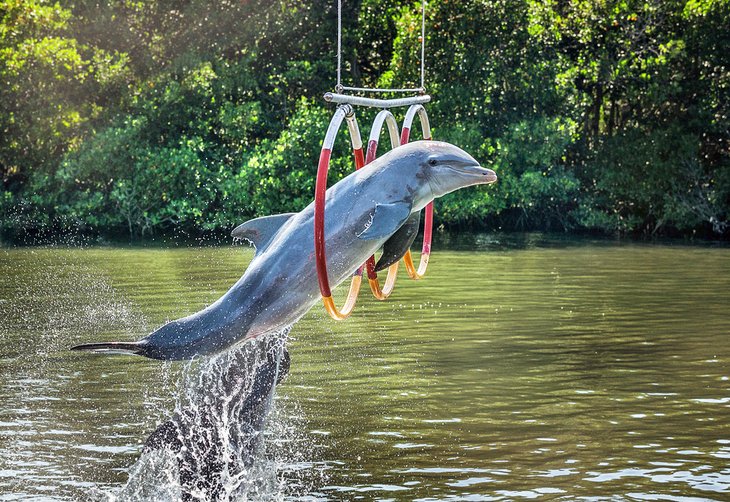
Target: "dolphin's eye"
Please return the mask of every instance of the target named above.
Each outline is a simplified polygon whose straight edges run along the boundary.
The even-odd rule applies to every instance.
[[[433,158],[431,158],[430,160],[429,158],[428,164],[431,166],[436,166],[438,163],[437,159]]]

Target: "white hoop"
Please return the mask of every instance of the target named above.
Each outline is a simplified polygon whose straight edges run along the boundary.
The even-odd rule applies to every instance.
[[[398,129],[398,125],[396,120],[392,113],[388,110],[384,109],[377,114],[373,122],[369,136],[368,147],[368,154],[369,152],[371,143],[378,143],[381,130],[384,122],[387,125],[392,148],[395,148],[400,145],[400,135]]]

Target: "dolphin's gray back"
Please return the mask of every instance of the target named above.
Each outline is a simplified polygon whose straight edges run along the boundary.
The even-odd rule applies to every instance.
[[[314,244],[314,205],[310,205],[298,214],[269,216],[257,224],[255,219],[236,228],[234,234],[257,241],[260,247],[241,279],[218,301],[198,313],[169,323],[138,342],[107,342],[79,345],[71,349],[114,352],[121,351],[161,359],[184,359],[218,352],[243,340],[261,335],[295,323],[319,300],[319,293]],[[325,213],[325,240],[329,284],[335,287],[349,276],[408,221],[412,214],[426,206],[436,196],[441,196],[463,187],[497,181],[495,173],[482,167],[468,154],[454,145],[431,141],[418,141],[396,148],[340,181],[326,192]],[[395,238],[389,254],[397,255],[409,246],[414,233],[406,231]]]
[[[320,299],[315,260],[314,237],[314,204],[312,203],[289,220],[271,239],[264,250],[258,250],[243,276],[223,297],[202,311],[164,326],[141,342],[146,348],[145,356],[163,359],[182,359],[201,354],[215,353],[238,341],[264,334],[295,323]],[[383,177],[373,175],[392,166],[378,161],[345,178],[327,191],[325,206],[325,240],[330,284],[334,286],[346,279],[371,255],[382,245],[385,239],[362,239],[357,236],[366,228],[374,213],[376,203],[407,199],[412,194],[413,188],[396,180],[383,184]]]

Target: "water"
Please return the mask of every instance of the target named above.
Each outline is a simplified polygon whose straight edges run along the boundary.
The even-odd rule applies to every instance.
[[[476,238],[462,251],[435,250],[427,279],[415,283],[402,276],[390,301],[380,303],[364,295],[351,320],[332,322],[318,305],[290,332],[291,374],[278,389],[260,461],[272,476],[241,500],[508,500],[542,498],[640,500],[730,500],[730,322],[727,297],[730,292],[730,249],[636,244],[618,245],[575,240],[521,248]],[[136,338],[169,319],[196,311],[222,294],[241,274],[252,253],[239,248],[153,249],[1,249],[0,263],[0,500],[79,500],[90,496],[120,494],[150,432],[170,417],[180,399],[183,364],[67,352],[66,347],[86,341]]]
[[[147,439],[141,456],[129,472],[129,480],[120,492],[102,494],[101,500],[224,500],[261,499],[277,491],[276,464],[269,463],[264,455],[266,422],[272,408],[275,382],[283,380],[288,373],[289,357],[286,348],[288,329],[231,349],[221,354],[184,364],[185,372],[179,384],[180,395],[172,418],[161,425]]]

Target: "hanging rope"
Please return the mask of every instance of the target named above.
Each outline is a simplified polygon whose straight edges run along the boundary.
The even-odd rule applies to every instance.
[[[341,0],[338,0],[338,5],[337,12],[338,16],[337,23],[337,77],[336,92],[341,93],[343,89],[341,82],[341,55],[342,51],[341,49],[342,27],[342,4]]]
[[[420,87],[425,94],[425,13],[426,1],[422,0],[421,12],[422,14],[421,39],[421,66],[420,73],[421,71]]]
[[[398,271],[399,261],[390,266],[384,284],[381,289],[375,269],[374,255],[370,257],[352,276],[350,287],[343,306],[340,310],[334,303],[329,282],[325,236],[325,208],[328,172],[335,138],[343,121],[347,122],[356,170],[361,169],[375,159],[379,139],[383,125],[387,125],[392,149],[409,142],[413,119],[418,116],[421,126],[423,139],[431,141],[431,130],[426,110],[422,105],[430,101],[430,96],[425,94],[425,0],[421,2],[421,35],[420,88],[371,88],[347,87],[342,85],[342,0],[337,0],[337,81],[334,93],[325,93],[324,100],[339,104],[327,131],[320,155],[316,180],[314,210],[314,232],[315,260],[320,291],[325,309],[335,320],[342,320],[348,317],[354,308],[359,292],[363,274],[366,270],[370,288],[377,299],[384,300],[393,292]],[[420,279],[425,274],[430,257],[433,219],[433,201],[425,207],[424,235],[419,266],[415,267],[410,249],[403,258],[408,275],[413,279]],[[355,105],[383,108],[373,122],[365,155],[354,109]],[[380,99],[342,94],[342,91],[418,93],[418,95],[394,99]],[[409,105],[400,135],[397,122],[389,109]]]
[[[359,92],[390,93],[425,93],[425,22],[426,0],[422,0],[421,11],[421,34],[419,38],[421,43],[420,72],[420,88],[373,88],[353,87],[343,86],[341,81],[342,53],[341,43],[342,41],[342,0],[337,0],[337,80],[335,92],[340,93],[344,91]]]

